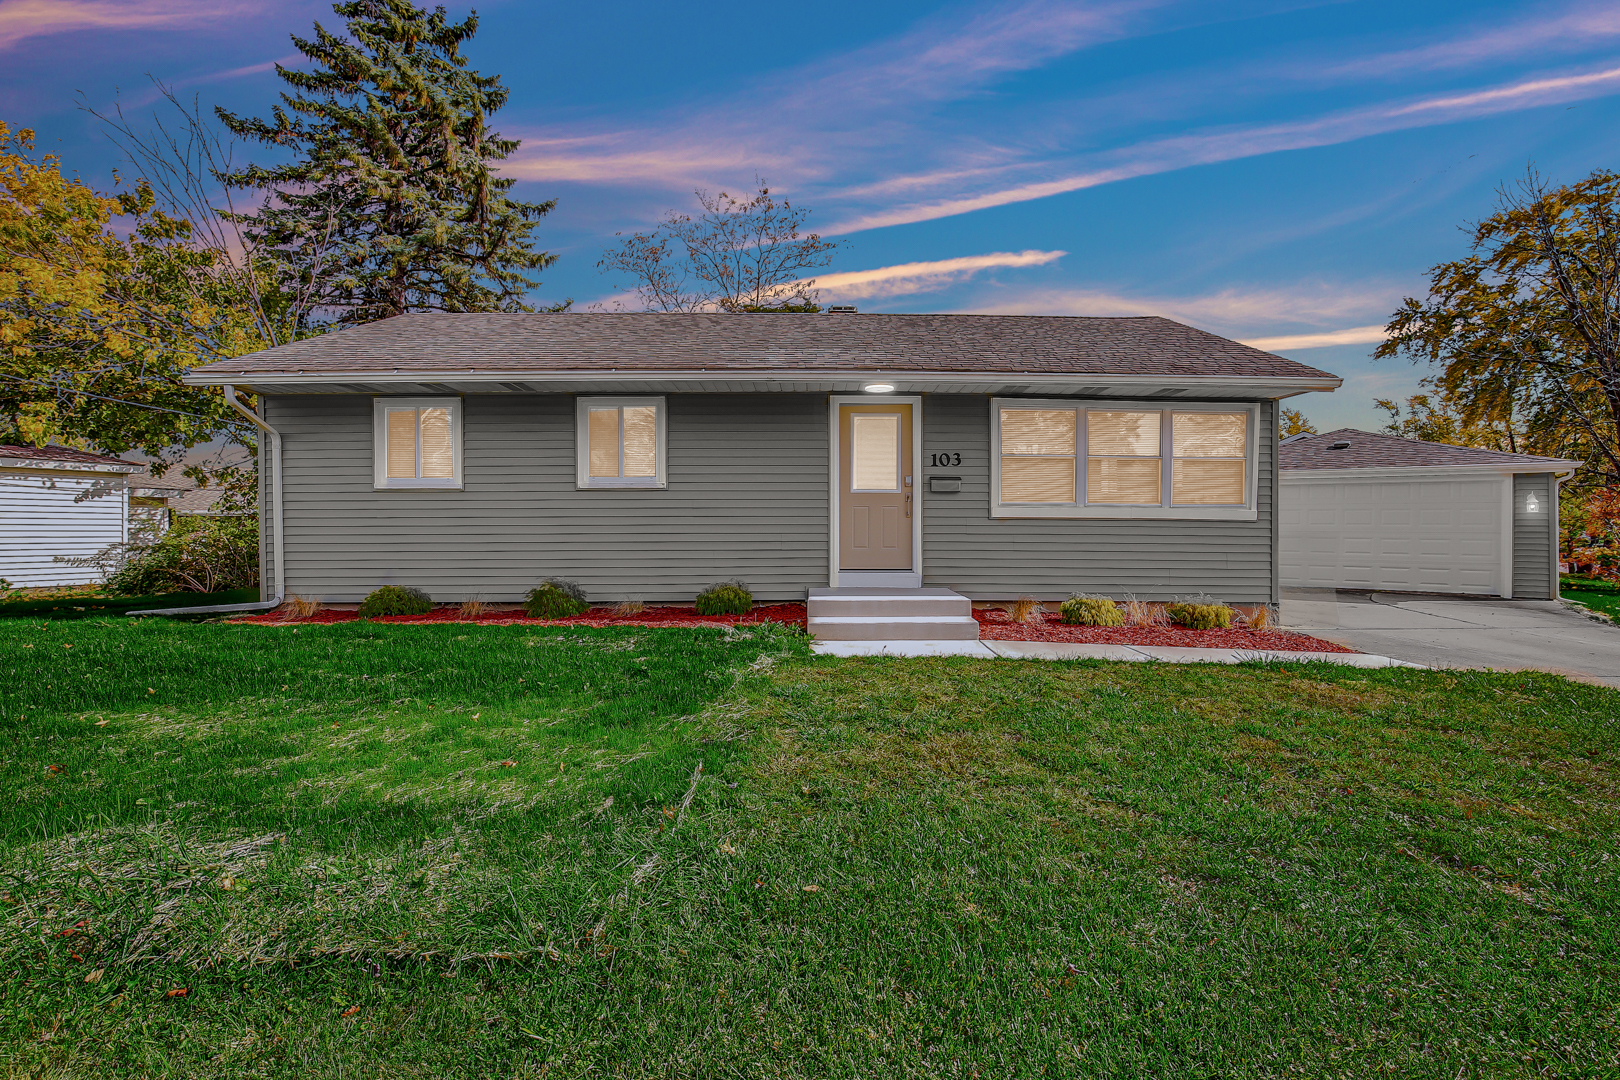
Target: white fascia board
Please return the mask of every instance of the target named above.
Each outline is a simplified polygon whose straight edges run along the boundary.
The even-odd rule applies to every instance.
[[[356,384],[380,387],[395,384],[414,387],[425,383],[467,385],[520,383],[538,388],[553,384],[594,384],[607,390],[619,383],[671,385],[694,384],[823,383],[832,392],[859,392],[863,384],[875,381],[893,382],[900,393],[927,392],[936,387],[969,387],[983,393],[1022,392],[1014,388],[1031,385],[1079,394],[1098,387],[1119,391],[1137,389],[1147,394],[1166,389],[1182,389],[1190,393],[1223,394],[1252,400],[1288,397],[1312,391],[1331,392],[1343,383],[1339,378],[1239,376],[1171,376],[1030,372],[966,373],[881,370],[740,370],[620,371],[582,370],[533,373],[515,371],[491,372],[466,369],[400,372],[361,371],[308,373],[302,370],[275,372],[187,373],[181,382],[195,386],[234,384],[248,389],[271,383],[281,392],[321,393],[326,386],[341,386],[346,394]]]
[[[1565,473],[1584,463],[1559,459],[1536,464],[1497,463],[1462,466],[1437,466],[1373,467],[1330,469],[1281,468],[1280,480],[1286,484],[1302,484],[1315,480],[1334,481],[1357,480],[1444,480],[1458,478],[1508,476],[1520,474]]]

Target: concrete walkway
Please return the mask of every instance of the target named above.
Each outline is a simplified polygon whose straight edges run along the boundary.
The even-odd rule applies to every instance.
[[[1362,667],[1416,666],[1386,656],[1357,653],[1273,651],[992,640],[964,641],[836,641],[815,641],[811,647],[817,654],[833,656],[967,656],[985,658],[1064,660],[1097,659],[1121,661],[1187,663],[1238,663],[1259,660],[1278,662],[1322,661]]]
[[[1596,684],[1620,688],[1620,627],[1590,619],[1555,601],[1521,601],[1422,594],[1323,590],[1285,589],[1280,620],[1285,627],[1356,649],[1428,667],[1549,671]]]

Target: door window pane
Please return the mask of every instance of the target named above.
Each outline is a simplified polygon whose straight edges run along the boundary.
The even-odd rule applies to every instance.
[[[417,409],[391,409],[386,412],[387,423],[386,476],[391,479],[414,479],[417,475],[417,444],[416,439]]]
[[[872,491],[899,491],[901,417],[897,415],[856,414],[851,416],[851,490]]]

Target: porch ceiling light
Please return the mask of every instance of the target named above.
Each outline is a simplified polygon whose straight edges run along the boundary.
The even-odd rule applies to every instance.
[[[867,383],[863,387],[864,391],[870,393],[892,393],[895,389],[895,385],[891,383],[881,382]]]

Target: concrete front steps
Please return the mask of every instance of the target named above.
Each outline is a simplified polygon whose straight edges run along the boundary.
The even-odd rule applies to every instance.
[[[807,598],[808,632],[820,641],[977,641],[980,627],[971,614],[971,600],[949,589],[811,588]]]

